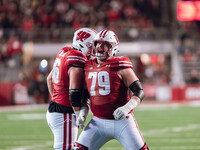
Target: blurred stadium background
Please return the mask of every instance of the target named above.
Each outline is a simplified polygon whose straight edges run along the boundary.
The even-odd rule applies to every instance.
[[[20,114],[19,109],[14,112],[8,112],[17,108],[23,109],[28,108],[31,112],[24,112],[38,114],[30,108],[39,108],[41,113],[45,113],[50,98],[46,83],[46,78],[53,65],[55,56],[60,49],[65,45],[71,45],[73,34],[75,30],[81,27],[89,27],[99,31],[103,29],[109,29],[114,31],[118,36],[120,43],[118,55],[123,55],[130,58],[134,66],[134,70],[140,79],[144,87],[146,95],[142,105],[154,108],[159,104],[162,109],[165,104],[168,111],[163,114],[159,112],[147,110],[140,115],[140,110],[136,111],[136,115],[138,115],[139,124],[143,130],[156,130],[156,128],[163,129],[164,131],[157,130],[156,134],[166,133],[174,127],[183,127],[183,129],[188,131],[192,130],[195,135],[192,142],[189,132],[185,133],[185,143],[191,143],[185,149],[200,149],[200,119],[198,110],[194,107],[189,107],[193,104],[199,106],[200,100],[200,12],[200,1],[158,0],[56,0],[0,0],[0,117],[1,123],[0,130],[0,141],[0,149],[6,149],[17,148],[17,144],[16,139],[27,138],[28,135],[20,138],[18,137],[21,132],[12,130],[14,124],[9,121],[9,113]],[[51,132],[45,122],[45,115],[42,122],[35,131],[49,135],[47,136],[36,134],[37,140],[30,143],[38,143],[40,138],[45,138],[40,141],[52,142]],[[161,149],[163,143],[156,144],[151,141],[151,133],[147,139],[148,145],[153,149]],[[183,142],[178,142],[171,147],[166,148],[169,144],[164,143],[166,149],[184,149]],[[11,136],[11,130],[14,136],[13,140],[15,144],[10,146],[2,139],[9,139]],[[181,105],[175,116],[171,115],[173,106]],[[29,122],[24,124],[20,120],[18,126],[29,126]],[[181,122],[180,117],[184,120],[182,112],[189,122]],[[165,118],[169,112],[171,114],[162,122],[162,114]],[[185,106],[189,116],[185,116],[184,110]],[[155,115],[159,118],[156,123],[155,119]],[[1,110],[7,110],[7,112],[2,112]],[[144,113],[152,114],[152,120],[150,115]],[[24,149],[31,149],[29,146]],[[153,121],[151,123],[144,120]],[[163,137],[163,142],[166,138],[167,137]],[[6,136],[9,130],[10,134]],[[176,141],[181,139],[177,137]],[[109,149],[117,149],[110,147]],[[20,145],[27,145],[23,143]]]

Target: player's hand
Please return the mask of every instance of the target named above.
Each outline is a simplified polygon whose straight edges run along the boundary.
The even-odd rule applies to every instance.
[[[81,111],[74,111],[76,117],[76,121],[78,119],[80,112]]]
[[[128,117],[129,112],[131,112],[136,106],[137,108],[138,103],[137,100],[136,100],[133,98],[131,98],[125,105],[118,108],[114,111],[113,115],[116,120],[120,120]]]
[[[116,120],[121,120],[125,118],[126,118],[127,114],[128,116],[129,111],[125,108],[123,107],[125,106],[123,106],[118,108],[114,111],[113,115]]]
[[[86,117],[84,116],[79,116],[76,121],[76,126],[77,124],[78,128],[83,129],[84,128],[84,124],[86,120]]]
[[[84,124],[86,120],[87,114],[88,116],[89,107],[87,106],[82,106],[80,110],[79,116],[76,118],[76,126],[77,124],[78,128],[83,129],[84,128]]]

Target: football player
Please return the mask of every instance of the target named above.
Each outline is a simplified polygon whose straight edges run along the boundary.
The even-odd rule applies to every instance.
[[[81,100],[82,90],[84,78],[83,79],[84,71],[84,66],[86,61],[93,49],[93,40],[97,32],[89,28],[81,28],[74,33],[73,42],[72,47],[65,47],[60,50],[57,55],[54,64],[52,71],[49,74],[47,78],[47,83],[50,95],[53,97],[49,105],[46,115],[47,120],[48,124],[52,131],[54,136],[54,150],[70,150],[74,143],[77,138],[78,132],[78,126],[82,127],[84,121],[88,111],[87,105],[82,105]]]
[[[95,38],[94,43],[96,55],[96,59],[91,59],[86,62],[84,70],[85,70],[85,79],[86,85],[91,101],[91,110],[94,116],[80,135],[75,145],[74,149],[81,150],[98,150],[107,142],[112,139],[118,140],[126,150],[147,150],[149,149],[142,136],[139,129],[132,112],[143,99],[145,94],[142,86],[140,81],[133,70],[132,64],[129,58],[125,57],[119,57],[115,56],[119,43],[118,39],[115,33],[109,30],[104,30],[99,32]],[[129,89],[133,92],[133,96],[129,97]]]

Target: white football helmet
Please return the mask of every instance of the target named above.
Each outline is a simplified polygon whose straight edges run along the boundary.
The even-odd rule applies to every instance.
[[[94,47],[93,42],[94,37],[98,34],[97,33],[95,30],[88,28],[82,28],[78,29],[74,34],[73,41],[72,45],[73,47],[74,48],[80,51],[85,55],[88,57],[90,56]]]
[[[99,59],[105,59],[106,57],[115,56],[118,51],[117,51],[119,43],[118,39],[116,35],[113,31],[109,30],[102,30],[102,31],[98,33],[94,39],[94,44],[95,48],[97,44],[99,42],[105,42],[110,44],[111,46],[109,50],[110,51],[104,52],[104,54],[97,53],[99,52],[96,49],[96,57]]]

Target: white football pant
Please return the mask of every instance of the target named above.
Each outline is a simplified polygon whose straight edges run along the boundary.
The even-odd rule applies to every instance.
[[[107,142],[112,139],[115,139],[119,141],[126,150],[138,150],[144,146],[145,142],[141,134],[136,122],[132,113],[130,114],[129,114],[128,118],[121,120],[99,119],[101,118],[93,117],[91,120],[84,130],[82,132],[78,139],[78,143],[85,146],[89,148],[89,150],[98,150]]]
[[[59,113],[55,112],[51,113],[48,111],[47,110],[46,116],[47,122],[53,133],[54,137],[54,149],[57,150],[71,150],[75,141],[76,141],[78,134],[78,128],[76,125],[75,114],[69,114]]]

